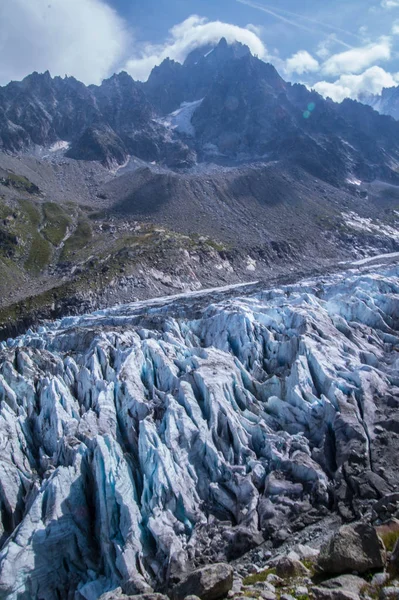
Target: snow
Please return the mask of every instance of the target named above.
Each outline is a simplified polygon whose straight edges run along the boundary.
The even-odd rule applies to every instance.
[[[63,150],[68,150],[70,146],[70,143],[66,141],[60,140],[56,142],[47,150],[52,153],[55,152],[57,152]]]
[[[204,99],[202,99],[192,102],[183,102],[179,108],[163,119],[160,122],[168,128],[193,137],[195,136],[195,130],[191,122],[195,110],[200,106]]]
[[[354,177],[347,178],[347,183],[358,186],[361,186],[362,182],[362,181]]]
[[[371,472],[369,438],[375,427],[376,401],[387,397],[398,378],[395,348],[399,347],[399,266],[359,274],[348,272],[261,291],[241,285],[193,292],[62,319],[0,346],[0,535],[4,533],[0,556],[0,594],[10,600],[27,597],[51,600],[58,597],[95,599],[106,591],[121,586],[132,594],[143,593],[177,575],[211,548],[220,553],[234,535],[259,536],[259,532],[290,527],[290,511],[297,518],[330,506],[334,471],[344,474],[352,488],[360,472]],[[363,459],[351,481],[349,457],[353,453]],[[326,447],[335,454],[330,465]],[[237,289],[235,297],[223,296]]]
[[[379,259],[389,259],[399,257],[399,252],[395,252],[391,253],[388,253],[376,255],[352,262],[353,265],[364,265]]]
[[[363,217],[352,211],[348,213],[341,213],[347,226],[353,229],[381,235],[388,237],[395,240],[399,240],[399,220],[394,227],[385,224],[381,222],[376,222],[369,218]]]

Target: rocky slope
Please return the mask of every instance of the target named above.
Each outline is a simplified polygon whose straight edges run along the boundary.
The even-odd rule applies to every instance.
[[[364,516],[398,485],[397,445],[399,290],[397,266],[313,280],[208,304],[210,297],[189,297],[167,302],[133,304],[80,317],[70,317],[2,344],[0,374],[0,483],[2,546],[0,553],[0,593],[9,599],[74,597],[90,600],[119,586],[129,594],[176,586],[190,569],[211,562],[231,560],[268,539],[276,545],[332,512],[349,521]]]
[[[200,172],[177,173],[131,159],[125,168],[113,173],[97,163],[56,157],[46,158],[0,156],[0,339],[23,331],[37,320],[90,311],[123,302],[208,287],[261,279],[270,283],[296,273],[325,272],[326,268],[340,268],[340,262],[383,252],[391,253],[399,250],[399,195],[395,186],[380,182],[362,184],[347,182],[339,189],[311,176],[302,169],[268,161],[233,168],[210,166]]]

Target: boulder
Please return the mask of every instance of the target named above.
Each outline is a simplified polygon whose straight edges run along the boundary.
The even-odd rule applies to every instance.
[[[380,593],[380,600],[399,600],[399,587],[392,586],[388,586],[388,587],[383,588]]]
[[[223,563],[217,563],[196,570],[188,574],[178,585],[173,588],[171,596],[173,600],[184,600],[187,596],[194,595],[198,596],[202,600],[217,600],[227,594],[233,588],[233,569],[230,565]]]
[[[380,569],[384,567],[385,559],[385,551],[382,543],[375,530],[371,525],[364,523],[358,523],[354,525],[347,525],[343,526],[322,546],[318,560],[318,565],[323,572],[334,574],[342,574],[355,571],[361,573],[376,569]]]
[[[310,574],[309,570],[298,560],[295,559],[288,556],[283,556],[276,564],[276,575],[281,578],[284,579],[296,577],[305,577]]]
[[[312,589],[313,596],[315,600],[359,600],[359,596],[349,591],[338,588],[339,589],[330,589],[323,587],[319,587],[315,586]]]
[[[365,580],[360,577],[350,574],[346,574],[335,578],[329,579],[323,582],[320,586],[330,589],[338,589],[350,592],[356,595],[360,593],[361,589],[365,587],[366,583]]]

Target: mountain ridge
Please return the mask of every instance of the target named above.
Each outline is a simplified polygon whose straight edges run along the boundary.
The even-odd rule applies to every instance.
[[[399,163],[399,124],[359,103],[348,100],[340,104],[334,104],[302,85],[285,83],[273,66],[258,59],[242,44],[229,45],[223,38],[214,49],[207,52],[196,50],[181,64],[167,59],[153,70],[147,82],[135,82],[125,71],[114,75],[98,86],[85,86],[73,78],[51,78],[49,73],[30,75],[21,82],[13,82],[0,89],[0,147],[3,151],[20,152],[62,141],[71,144],[65,155],[75,159],[98,160],[108,167],[124,164],[130,155],[149,162],[155,162],[174,169],[189,168],[199,163],[224,161],[233,165],[238,160],[258,160],[268,156],[270,160],[288,160],[337,185],[349,175],[369,180],[380,178],[386,181],[399,182],[397,171]],[[167,126],[161,119],[184,104],[200,100],[204,101],[195,109],[191,121],[195,132],[193,136]],[[330,169],[330,157],[337,159]]]

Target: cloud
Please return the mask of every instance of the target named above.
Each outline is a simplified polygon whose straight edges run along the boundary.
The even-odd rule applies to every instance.
[[[140,55],[127,61],[125,68],[135,79],[143,80],[147,79],[153,67],[161,63],[164,59],[169,58],[183,63],[189,53],[195,49],[204,45],[217,43],[224,36],[229,43],[237,41],[248,45],[252,52],[262,58],[266,58],[267,54],[266,48],[252,28],[244,28],[218,21],[211,21],[193,14],[183,22],[173,27],[169,32],[169,37],[163,45],[146,44],[142,50]]]
[[[330,56],[322,65],[322,72],[326,75],[331,76],[349,73],[358,73],[379,61],[389,60],[391,57],[391,39],[386,36],[381,38],[378,42],[359,47]]]
[[[398,8],[399,6],[399,0],[382,0],[381,3],[381,7],[388,10],[394,8]]]
[[[48,69],[54,75],[73,75],[86,83],[98,83],[111,73],[126,52],[129,42],[129,35],[126,25],[116,12],[101,0],[14,0],[0,2],[0,20],[1,24],[0,39],[0,84],[6,84],[12,79],[20,79],[33,71],[44,71]]]
[[[399,35],[399,20],[397,20],[393,23],[391,33],[392,31],[392,35]]]
[[[319,68],[319,63],[310,53],[305,50],[301,50],[294,54],[291,58],[287,59],[286,64],[286,70],[288,74],[296,73],[301,75],[302,74],[310,72],[316,72]]]
[[[332,49],[337,43],[337,38],[335,33],[330,33],[327,37],[320,41],[315,52],[318,57],[322,60],[326,60],[332,53]]]
[[[373,66],[359,75],[343,75],[333,83],[325,81],[320,81],[311,87],[323,96],[332,98],[335,102],[340,102],[346,98],[358,99],[363,94],[379,94],[384,87],[391,87],[397,85],[396,77],[377,66]]]

